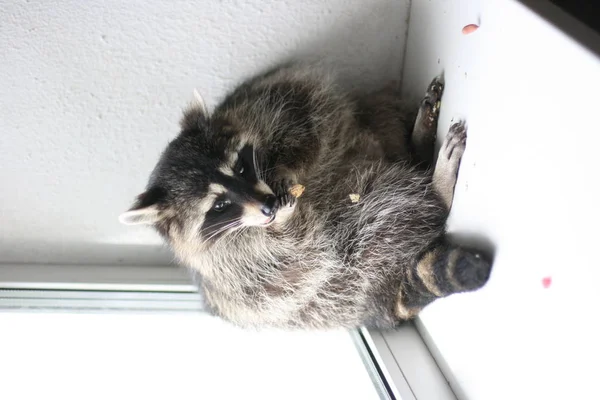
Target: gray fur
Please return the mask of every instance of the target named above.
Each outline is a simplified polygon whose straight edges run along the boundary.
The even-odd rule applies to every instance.
[[[432,158],[438,107],[418,110],[405,106],[393,85],[373,93],[359,95],[346,93],[337,86],[331,73],[306,65],[288,65],[268,72],[244,83],[225,99],[208,119],[202,111],[188,110],[182,124],[183,133],[166,150],[147,188],[161,194],[143,203],[143,196],[130,212],[148,209],[159,216],[152,222],[182,262],[196,272],[208,306],[219,316],[244,327],[322,328],[368,326],[391,327],[416,315],[420,309],[439,296],[481,287],[489,275],[489,264],[473,253],[448,244],[445,239],[445,225],[449,210],[448,185],[453,188],[462,150],[453,168],[440,169],[434,186],[431,167],[422,163]],[[214,241],[206,241],[202,234],[203,208],[211,205],[209,185],[213,171],[223,160],[204,161],[213,147],[227,152],[244,144],[254,145],[259,178],[280,198],[282,203],[274,222],[267,226],[235,226]],[[306,187],[304,194],[295,201],[281,192],[298,183]],[[438,102],[442,89],[427,94]],[[360,200],[353,204],[349,194],[359,194]],[[417,128],[412,127],[418,113]]]

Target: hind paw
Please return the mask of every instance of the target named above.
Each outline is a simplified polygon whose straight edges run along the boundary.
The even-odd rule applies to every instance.
[[[430,166],[433,160],[438,120],[441,102],[444,86],[443,78],[441,75],[432,80],[427,89],[424,97],[421,101],[416,118],[411,137],[411,141],[414,148],[417,163],[423,163],[427,166]]]
[[[439,103],[442,97],[444,86],[443,76],[441,75],[432,80],[432,81],[428,87],[426,92],[425,97],[421,103],[427,103],[431,105],[433,111],[437,113],[439,110]]]
[[[444,86],[443,77],[440,76],[433,79],[433,80],[428,87],[419,109],[419,123],[423,125],[421,129],[425,130],[429,130],[431,135],[435,135],[435,130],[439,114]]]
[[[459,121],[451,126],[440,150],[437,162],[435,167],[433,179],[434,187],[449,210],[453,202],[454,190],[462,157],[466,148],[467,130],[464,121]]]
[[[440,156],[444,156],[448,161],[452,161],[459,163],[464,153],[466,147],[467,131],[465,123],[463,120],[455,123],[451,126],[442,146],[440,153]]]

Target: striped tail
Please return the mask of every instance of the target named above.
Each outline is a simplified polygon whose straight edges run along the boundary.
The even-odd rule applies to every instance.
[[[432,248],[421,255],[417,263],[408,269],[405,282],[398,294],[396,306],[396,316],[402,320],[413,318],[428,304],[438,298],[448,296],[455,293],[474,291],[485,285],[489,278],[491,270],[491,263],[478,252],[448,243],[445,239],[435,244]]]

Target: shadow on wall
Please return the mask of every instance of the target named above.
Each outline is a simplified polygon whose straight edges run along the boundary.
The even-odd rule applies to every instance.
[[[372,2],[366,1],[360,4],[364,9],[359,12],[354,12],[351,18],[337,18],[332,14],[332,23],[328,30],[320,33],[317,37],[299,46],[291,56],[296,56],[301,59],[313,60],[321,60],[335,68],[343,85],[350,89],[365,90],[377,88],[385,85],[391,80],[400,81],[402,73],[405,41],[408,27],[408,5],[404,5],[400,2],[394,3],[384,0]]]

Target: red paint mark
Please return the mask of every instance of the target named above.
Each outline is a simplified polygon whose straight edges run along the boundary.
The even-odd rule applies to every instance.
[[[478,25],[474,24],[470,24],[463,27],[462,32],[463,35],[467,35],[472,33],[476,31],[479,27]]]
[[[552,283],[552,279],[549,275],[548,277],[544,277],[542,280],[542,284],[545,289],[546,287],[546,289],[550,287]]]

